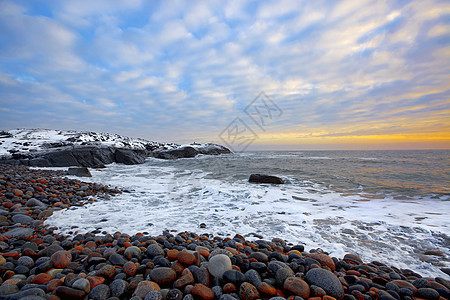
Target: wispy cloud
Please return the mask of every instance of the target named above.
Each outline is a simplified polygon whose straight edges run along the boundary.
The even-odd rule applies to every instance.
[[[109,131],[165,141],[187,140],[218,141],[217,135],[263,90],[283,109],[283,117],[266,129],[272,134],[271,139],[282,143],[314,143],[313,137],[322,139],[346,136],[380,136],[417,133],[433,140],[443,132],[450,132],[448,117],[450,64],[449,25],[450,4],[445,1],[263,1],[73,1],[49,1],[1,0],[0,5],[0,127],[44,127]],[[257,142],[265,144],[264,135]]]

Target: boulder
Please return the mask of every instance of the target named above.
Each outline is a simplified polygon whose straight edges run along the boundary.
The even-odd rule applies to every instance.
[[[116,149],[115,154],[115,162],[120,163],[122,163],[128,165],[140,164],[144,163],[145,160],[147,156],[147,152],[144,150],[122,149]]]
[[[77,160],[73,155],[71,150],[67,149],[68,150],[65,150],[49,152],[43,155],[42,158],[47,160],[52,167],[61,167],[76,166],[80,166],[80,165]]]
[[[77,161],[79,166],[90,167],[95,167],[102,164],[109,164],[115,162],[114,150],[112,147],[98,146],[78,146],[72,148],[72,153],[74,157]]]
[[[50,167],[51,165],[51,164],[48,160],[48,159],[42,157],[38,157],[29,160],[29,165],[35,167]]]
[[[276,176],[260,174],[251,174],[249,180],[249,182],[260,183],[282,184],[284,184],[284,180]]]
[[[88,168],[86,167],[71,167],[73,168],[69,168],[67,172],[67,175],[71,175],[81,177],[92,177],[92,176]]]
[[[215,144],[209,143],[208,144],[202,145],[203,146],[197,148],[200,154],[208,155],[212,155],[227,154],[232,152],[227,148],[223,146]]]
[[[185,146],[179,148],[167,150],[163,150],[153,151],[153,155],[155,158],[168,159],[189,158],[195,157],[195,156],[199,154],[199,151],[198,151],[194,148],[190,146]]]

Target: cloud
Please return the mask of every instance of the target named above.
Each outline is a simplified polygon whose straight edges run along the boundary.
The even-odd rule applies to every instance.
[[[449,43],[448,16],[450,4],[439,1],[413,1],[395,2],[373,1],[306,2],[283,1],[93,1],[44,1],[39,5],[32,2],[3,0],[0,5],[0,102],[2,107],[0,127],[24,127],[23,119],[32,127],[48,126],[90,130],[111,131],[154,139],[173,140],[202,138],[213,140],[237,116],[245,116],[243,109],[263,90],[283,109],[283,118],[266,128],[282,136],[343,136],[358,133],[390,133],[420,131],[430,134],[432,128],[449,129],[444,106],[448,105]],[[24,116],[16,119],[11,112]]]

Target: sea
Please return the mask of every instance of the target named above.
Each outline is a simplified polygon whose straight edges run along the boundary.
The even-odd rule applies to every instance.
[[[104,169],[91,169],[92,177],[81,180],[100,183],[123,189],[123,194],[106,199],[99,198],[95,203],[56,212],[45,223],[57,227],[61,233],[72,234],[94,231],[135,233],[139,232],[156,236],[162,234],[163,230],[186,231],[232,238],[237,232],[250,240],[281,238],[292,244],[304,244],[307,251],[320,248],[331,256],[341,258],[347,253],[357,254],[366,262],[377,261],[402,269],[411,269],[423,276],[450,278],[439,269],[450,266],[450,150],[394,150],[390,151],[276,151],[246,152],[212,156],[201,155],[194,158],[167,160],[148,158],[144,164],[138,165],[111,164]],[[249,183],[248,178],[253,173],[281,176],[285,183],[280,185]],[[424,255],[427,250],[440,250],[443,256]]]

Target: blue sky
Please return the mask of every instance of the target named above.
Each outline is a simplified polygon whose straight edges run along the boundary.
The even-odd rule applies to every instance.
[[[252,147],[256,149],[368,149],[391,148],[449,148],[450,1],[139,1],[85,0],[69,1],[0,1],[0,129],[11,129],[20,127],[85,130],[115,133],[161,141],[186,142],[221,142],[220,134],[230,129],[229,124],[238,118],[254,131],[255,137]],[[262,91],[282,112],[260,127],[244,111]]]

